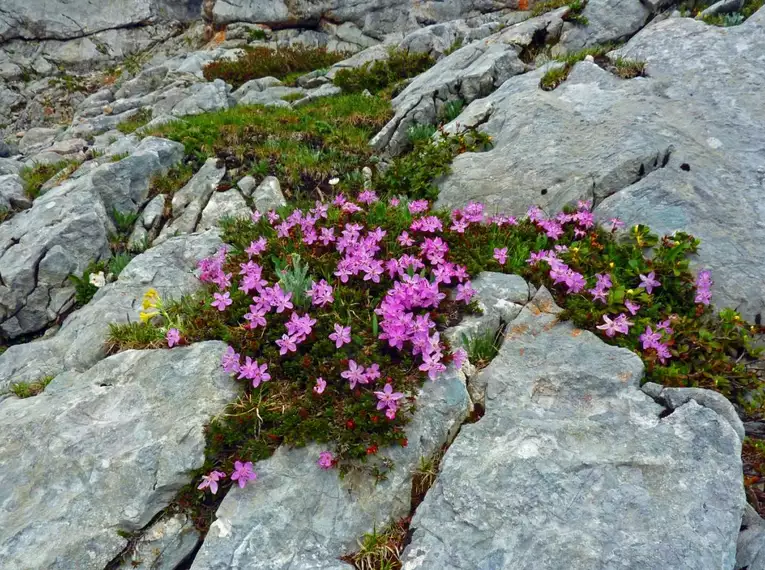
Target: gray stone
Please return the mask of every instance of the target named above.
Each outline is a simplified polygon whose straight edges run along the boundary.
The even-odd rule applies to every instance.
[[[192,94],[176,104],[172,109],[171,114],[176,117],[180,117],[190,115],[196,115],[207,112],[222,110],[229,108],[232,102],[229,97],[231,86],[219,79],[217,79],[211,83],[201,83],[193,85],[190,90]]]
[[[19,142],[19,151],[23,154],[32,154],[40,151],[51,145],[56,137],[60,133],[60,129],[38,127],[27,130]]]
[[[155,228],[161,219],[165,208],[166,196],[161,194],[154,197],[145,207],[140,217],[141,223],[145,229],[149,230]]]
[[[248,175],[241,179],[237,184],[237,186],[241,191],[244,196],[249,197],[258,185],[256,181],[252,176]]]
[[[289,106],[289,102],[285,101],[282,97],[291,96],[297,94],[303,95],[307,92],[302,88],[296,87],[278,86],[264,88],[262,91],[254,90],[250,90],[244,95],[239,98],[238,105],[256,105]]]
[[[253,92],[261,92],[272,87],[278,87],[283,85],[281,81],[273,77],[266,77],[250,80],[241,85],[239,88],[232,93],[232,97],[239,103],[242,98]]]
[[[31,168],[38,166],[45,166],[57,164],[63,161],[64,157],[57,153],[48,151],[44,151],[39,153],[33,154],[25,161],[24,166]]]
[[[326,74],[326,79],[333,80],[338,71],[342,69],[349,69],[361,67],[366,64],[370,64],[375,61],[388,59],[389,55],[388,47],[382,45],[378,45],[369,48],[357,53],[346,59],[334,64]]]
[[[158,521],[146,530],[136,544],[128,559],[119,566],[119,570],[175,570],[184,559],[192,553],[200,540],[200,536],[193,523],[186,515],[181,513],[163,518]]]
[[[13,155],[14,154],[12,151],[11,147],[5,142],[1,140],[0,141],[0,158],[7,158]]]
[[[32,204],[32,200],[28,197],[24,191],[22,182],[19,176],[15,174],[10,174],[6,175],[0,175],[0,210],[21,210],[29,208]]]
[[[661,392],[660,397],[669,409],[674,410],[692,400],[700,405],[711,409],[717,413],[727,421],[738,435],[740,440],[743,442],[745,435],[745,429],[743,424],[731,402],[720,393],[709,390],[698,388],[684,388],[666,387]]]
[[[643,27],[651,16],[653,12],[643,3],[636,0],[588,0],[581,15],[587,19],[587,25],[574,24],[570,23],[565,24],[560,40],[553,48],[553,55],[557,55],[580,50],[589,47],[622,41],[630,37]]]
[[[237,388],[220,368],[220,358],[226,348],[223,342],[204,342],[187,348],[122,352],[103,361],[83,373],[70,372],[57,376],[42,395],[26,399],[9,398],[0,402],[0,474],[4,480],[16,482],[0,490],[0,553],[7,568],[102,570],[128,543],[117,531],[135,531],[148,524],[158,512],[169,504],[178,490],[190,480],[190,472],[204,464],[204,425],[236,396]]]
[[[255,190],[252,195],[254,204],[257,211],[264,213],[270,210],[274,210],[286,205],[286,200],[282,192],[278,179],[272,176],[267,176]]]
[[[422,458],[430,458],[452,438],[468,413],[469,401],[462,374],[450,368],[434,382],[426,382],[417,400],[417,410],[406,430],[408,446],[380,450],[396,463],[387,478],[376,485],[367,477],[340,479],[334,470],[322,471],[315,465],[321,448],[314,444],[298,449],[279,448],[270,459],[256,463],[255,469],[259,476],[256,484],[243,489],[234,488],[228,494],[217,511],[215,521],[192,565],[192,570],[222,570],[234,567],[243,570],[278,570],[318,568],[336,570],[349,568],[337,558],[358,549],[357,540],[364,534],[406,515],[410,511],[412,474]]]
[[[765,523],[751,505],[746,503],[742,523],[742,528],[737,542],[737,546],[735,570],[765,570]]]
[[[735,12],[739,11],[743,6],[745,0],[720,0],[703,10],[697,15],[697,19],[703,19],[704,17]]]
[[[0,158],[0,175],[18,174],[23,167],[24,164],[12,159]]]
[[[740,440],[727,421],[711,410],[690,401],[662,419],[663,408],[638,389],[644,367],[639,357],[627,350],[607,345],[590,332],[575,330],[570,323],[559,323],[554,315],[530,304],[512,324],[498,356],[482,373],[487,381],[485,414],[477,423],[464,425],[442,461],[439,476],[412,519],[413,538],[402,555],[403,570],[486,568],[565,568],[573,570],[599,568],[668,569],[733,568],[738,532],[745,501],[741,476]]]
[[[69,155],[76,154],[87,148],[88,144],[84,139],[77,138],[75,139],[68,139],[56,142],[51,146],[46,149],[49,152],[53,152],[62,155]]]
[[[114,230],[110,215],[114,208],[124,213],[133,212],[145,201],[152,177],[165,171],[180,160],[184,146],[174,142],[150,137],[143,140],[134,154],[118,162],[105,163],[80,177],[68,180],[36,200],[32,208],[18,214],[0,227],[0,329],[11,338],[38,331],[55,320],[64,307],[57,300],[64,291],[71,297],[74,293],[67,277],[72,274],[81,275],[89,263],[109,257],[109,234]]]
[[[227,217],[234,218],[250,218],[251,210],[238,190],[232,188],[224,192],[214,192],[202,213],[197,229],[203,231],[217,226],[222,219]]]
[[[158,66],[145,69],[134,78],[123,84],[114,94],[114,99],[130,98],[145,95],[157,90],[162,84],[168,73],[168,68],[164,66]]]
[[[712,269],[715,282],[713,301],[717,306],[736,306],[749,321],[765,311],[765,292],[759,285],[765,278],[765,250],[754,245],[765,240],[761,200],[765,169],[749,149],[765,147],[765,126],[758,94],[765,91],[765,11],[761,10],[738,27],[718,28],[687,18],[673,18],[648,25],[612,56],[646,61],[648,77],[625,81],[586,61],[576,65],[565,82],[550,93],[538,88],[544,69],[511,78],[493,94],[468,106],[446,130],[453,133],[459,124],[474,124],[493,138],[493,148],[487,152],[462,154],[453,161],[452,172],[440,185],[439,206],[456,207],[475,199],[512,214],[522,214],[534,203],[550,212],[579,199],[595,199],[595,212],[601,220],[619,216],[627,225],[645,224],[660,235],[682,229],[703,241],[695,264]],[[729,61],[736,61],[736,74],[730,77],[726,69]],[[705,116],[703,124],[688,118]]]
[[[199,260],[214,253],[222,245],[216,232],[207,232],[168,240],[164,243],[148,250],[131,261],[116,281],[101,288],[90,303],[68,316],[54,335],[27,343],[13,345],[0,355],[0,392],[12,382],[33,381],[43,376],[54,375],[71,370],[84,371],[105,357],[109,323],[119,324],[137,321],[143,296],[149,288],[155,288],[163,299],[178,299],[183,295],[198,290],[201,285],[194,272]]]
[[[566,7],[509,27],[482,40],[471,43],[457,50],[417,77],[392,101],[396,114],[370,142],[376,150],[385,150],[393,155],[402,153],[409,144],[408,132],[410,127],[419,124],[435,124],[444,105],[452,101],[459,100],[468,103],[476,99],[486,97],[511,77],[526,72],[526,65],[518,58],[523,48],[531,44],[539,34],[544,34],[550,42],[559,36],[563,23],[562,17],[569,11]]]
[[[342,93],[342,89],[330,83],[326,83],[314,89],[308,90],[303,98],[296,100],[291,104],[295,107],[299,107],[320,98],[334,96]]]

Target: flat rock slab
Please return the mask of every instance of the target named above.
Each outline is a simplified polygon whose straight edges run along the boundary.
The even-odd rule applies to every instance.
[[[487,377],[486,414],[478,423],[465,425],[442,461],[439,477],[412,519],[413,538],[403,555],[403,570],[601,569],[688,570],[733,568],[739,527],[745,501],[741,477],[740,440],[727,421],[715,412],[690,401],[662,419],[663,409],[638,388],[644,367],[638,357],[626,349],[609,346],[592,334],[555,321],[550,301],[528,305],[511,325],[498,357],[481,373]]]
[[[313,445],[300,449],[279,448],[270,459],[256,463],[257,482],[243,489],[235,487],[229,492],[216,513],[217,517],[192,565],[192,570],[348,570],[352,567],[340,561],[339,556],[358,550],[357,540],[375,528],[380,529],[391,521],[407,515],[410,509],[412,474],[422,457],[430,458],[454,435],[468,413],[470,405],[463,374],[451,368],[435,382],[427,382],[417,400],[418,409],[407,430],[408,446],[381,450],[396,463],[386,480],[374,486],[366,474],[360,482],[349,476],[341,481],[336,470],[323,471],[316,464],[321,448]]]
[[[3,569],[102,570],[128,543],[117,531],[132,531],[142,528],[171,501],[177,491],[189,481],[190,472],[203,464],[205,443],[203,426],[235,397],[238,389],[220,368],[220,358],[226,348],[222,342],[207,342],[170,350],[127,351],[104,360],[85,372],[59,374],[41,395],[27,399],[9,398],[0,402],[0,479],[6,482],[0,489],[0,561]]]
[[[765,146],[765,114],[761,113],[765,79],[765,10],[761,10],[738,27],[720,28],[687,18],[673,18],[648,25],[612,56],[647,62],[647,77],[624,80],[588,61],[577,63],[566,81],[553,91],[543,91],[538,84],[547,68],[509,78],[493,94],[470,104],[446,130],[472,125],[492,136],[494,147],[485,153],[463,153],[453,161],[452,172],[441,184],[439,206],[456,207],[476,199],[513,214],[523,214],[533,203],[551,211],[580,199],[593,200],[601,220],[617,216],[628,224],[647,224],[658,234],[686,231],[703,240],[697,263],[712,269],[715,280],[713,303],[738,308],[749,321],[765,312],[765,247],[764,207],[765,169],[762,150]]]

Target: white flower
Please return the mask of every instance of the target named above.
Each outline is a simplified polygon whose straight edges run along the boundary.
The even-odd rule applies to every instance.
[[[329,184],[332,186],[337,185],[340,181],[341,180],[337,177],[336,177],[329,180]]]
[[[90,284],[94,285],[95,287],[100,288],[105,285],[106,281],[103,271],[96,273],[91,273],[89,279]]]

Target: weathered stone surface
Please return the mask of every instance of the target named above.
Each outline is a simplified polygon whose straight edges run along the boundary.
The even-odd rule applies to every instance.
[[[253,92],[261,92],[269,88],[282,86],[283,85],[281,81],[273,77],[269,76],[248,81],[243,84],[236,90],[232,93],[232,97],[239,103],[243,98]]]
[[[30,154],[43,149],[51,145],[55,138],[60,133],[60,129],[48,128],[40,128],[29,129],[19,141],[19,151],[23,154]]]
[[[765,126],[759,94],[765,91],[765,10],[761,10],[738,27],[719,28],[686,18],[673,18],[648,25],[614,55],[647,61],[648,77],[624,81],[591,63],[579,62],[563,84],[549,93],[538,87],[544,69],[512,78],[493,94],[470,105],[447,130],[455,129],[456,123],[477,125],[493,137],[494,149],[478,154],[468,153],[455,158],[452,174],[442,182],[439,205],[451,207],[479,199],[510,213],[523,214],[532,203],[551,211],[578,199],[595,199],[595,212],[604,220],[618,215],[628,225],[644,223],[660,234],[683,230],[703,240],[696,263],[711,268],[716,282],[713,300],[718,306],[737,306],[750,321],[765,310],[765,293],[760,285],[765,277],[765,250],[755,245],[764,240],[762,195],[765,171],[753,148],[765,148]],[[731,61],[735,61],[736,74],[728,74]],[[705,117],[703,123],[688,117]]]
[[[233,105],[229,95],[232,87],[220,79],[217,79],[211,83],[200,83],[192,86],[190,90],[191,94],[173,107],[171,112],[173,116],[180,117],[188,115],[197,115],[202,113],[226,109]]]
[[[62,310],[66,309],[74,291],[68,279],[71,274],[81,275],[89,263],[109,256],[108,235],[114,228],[109,214],[115,209],[124,212],[134,212],[146,198],[151,178],[181,160],[183,145],[166,140],[150,137],[143,140],[134,154],[118,162],[104,164],[90,171],[86,175],[68,180],[36,200],[32,208],[18,214],[0,227],[0,329],[11,338],[40,330],[55,320]]]
[[[697,16],[698,19],[702,19],[705,17],[720,14],[735,12],[740,11],[744,4],[744,0],[720,0],[700,12]]]
[[[366,533],[408,513],[410,506],[412,473],[422,457],[429,458],[446,442],[452,438],[468,413],[469,403],[463,374],[451,368],[436,381],[425,384],[417,400],[417,411],[407,430],[408,446],[381,450],[396,463],[386,479],[375,486],[368,478],[355,482],[352,477],[341,480],[335,470],[323,471],[315,465],[321,448],[315,445],[291,450],[280,448],[271,458],[256,465],[258,483],[244,489],[234,488],[227,495],[216,514],[217,518],[192,566],[192,570],[259,570],[348,569],[337,557],[357,549],[357,539]]]
[[[0,356],[0,393],[12,382],[33,381],[43,376],[54,375],[70,370],[85,371],[106,355],[106,342],[110,323],[118,324],[136,321],[141,307],[142,297],[149,288],[155,288],[162,298],[179,298],[184,294],[196,291],[201,285],[194,272],[198,260],[213,254],[221,244],[217,233],[213,231],[171,239],[143,253],[132,260],[122,272],[116,282],[105,285],[86,306],[69,315],[55,334],[39,340],[12,346]]]
[[[163,518],[151,526],[147,531],[143,533],[129,557],[119,566],[119,570],[175,570],[184,559],[192,553],[200,538],[199,533],[194,526],[193,522],[185,514],[178,514]]]
[[[700,405],[711,409],[727,421],[739,437],[739,439],[743,442],[745,435],[745,429],[743,424],[731,402],[720,393],[709,390],[697,388],[681,388],[667,387],[662,390],[659,397],[669,409],[674,410],[679,408],[683,405],[692,400]]]
[[[622,348],[608,346],[590,332],[579,331],[544,311],[546,302],[528,305],[510,326],[499,356],[480,374],[488,377],[485,415],[477,423],[465,425],[443,459],[438,478],[412,519],[413,539],[402,556],[404,570],[483,568],[549,568],[586,569],[599,568],[666,569],[733,568],[744,499],[738,436],[725,419],[692,400],[662,419],[663,408],[638,389],[643,370],[639,357]]]
[[[251,210],[238,190],[233,189],[223,192],[214,192],[202,213],[200,221],[197,227],[199,231],[210,229],[218,225],[219,221],[225,217],[238,218],[249,218]]]
[[[13,38],[36,39],[64,39],[75,38],[115,28],[139,26],[153,19],[178,19],[189,20],[200,15],[201,3],[197,0],[136,0],[129,2],[118,0],[104,0],[95,6],[88,2],[68,2],[64,0],[38,1],[6,0],[0,10],[0,42]]]
[[[524,47],[529,45],[541,35],[551,41],[559,36],[563,23],[562,17],[568,12],[568,8],[562,8],[549,13],[509,27],[482,40],[471,43],[457,50],[417,77],[392,101],[396,113],[388,123],[371,141],[372,146],[378,150],[385,150],[394,155],[401,153],[409,144],[408,129],[416,124],[435,124],[443,106],[450,101],[460,100],[467,103],[490,94],[509,78],[526,71],[526,66],[519,57]]]
[[[249,197],[258,185],[256,181],[252,176],[248,175],[243,178],[237,183],[237,187],[239,188],[243,195]]]
[[[581,15],[588,20],[586,25],[568,23],[564,25],[560,40],[552,50],[554,55],[581,50],[586,47],[618,42],[629,38],[644,26],[652,14],[651,9],[639,0],[588,0]]]
[[[0,553],[5,567],[65,570],[100,570],[123,549],[128,541],[117,534],[118,530],[132,531],[142,528],[171,501],[178,489],[188,482],[190,472],[204,462],[204,424],[236,396],[236,386],[220,369],[220,358],[226,347],[222,342],[204,342],[183,349],[130,351],[107,358],[85,372],[60,374],[40,396],[26,399],[8,398],[0,403],[0,474],[5,481],[15,481],[0,490]]]
[[[748,503],[745,506],[741,532],[738,539],[737,546],[735,570],[765,570],[765,522],[753,508]]]
[[[19,210],[29,208],[33,201],[25,195],[22,182],[19,176],[15,174],[9,174],[7,175],[0,175],[0,210]]]
[[[278,179],[272,176],[267,176],[255,190],[252,195],[253,200],[256,210],[263,213],[286,205],[286,201],[282,192]]]
[[[252,89],[248,91],[245,95],[241,96],[238,102],[241,105],[266,105],[289,106],[289,102],[281,98],[298,94],[302,95],[307,92],[303,88],[282,86],[275,86],[273,87],[267,87],[260,91]]]

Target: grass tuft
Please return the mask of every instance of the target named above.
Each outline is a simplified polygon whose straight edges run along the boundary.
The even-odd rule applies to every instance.
[[[39,197],[42,186],[52,178],[62,172],[64,177],[72,173],[79,165],[79,161],[68,159],[52,164],[37,164],[32,167],[26,167],[22,168],[19,174],[21,178],[25,193],[31,199],[35,199]]]
[[[410,78],[417,76],[434,65],[436,61],[427,54],[421,53],[412,53],[401,50],[390,49],[388,58],[368,63],[356,68],[340,69],[335,76],[334,83],[348,93],[357,93],[366,90],[372,93],[378,93],[391,88]]]
[[[151,108],[143,108],[131,117],[119,123],[116,127],[116,129],[126,135],[131,134],[151,121],[153,116],[153,112]]]
[[[22,399],[36,396],[43,392],[54,378],[54,376],[46,376],[32,382],[21,382],[13,383],[10,387],[10,391],[18,397]]]

